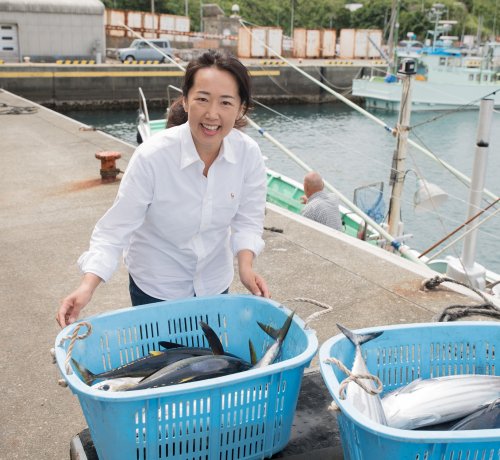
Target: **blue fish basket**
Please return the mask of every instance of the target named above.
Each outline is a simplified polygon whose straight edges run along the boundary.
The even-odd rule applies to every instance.
[[[381,336],[362,345],[363,356],[370,372],[379,377],[384,385],[384,394],[417,379],[460,374],[500,374],[500,322],[460,322],[456,323],[426,323],[372,328],[355,331],[361,333],[384,331]],[[500,429],[456,431],[413,431],[392,428],[373,422],[345,400],[339,399],[339,385],[346,377],[335,364],[325,362],[326,358],[335,357],[350,368],[354,358],[354,347],[344,335],[340,334],[323,343],[319,350],[320,370],[325,383],[340,411],[337,416],[345,460],[495,460],[500,459]]]
[[[74,371],[66,372],[65,362],[71,341],[64,338],[75,333],[76,323],[65,328],[56,338],[56,361],[65,380],[78,398],[99,458],[104,460],[201,459],[260,459],[268,457],[284,448],[289,440],[304,368],[309,365],[318,348],[315,332],[305,328],[302,320],[295,315],[278,360],[273,365],[218,378],[160,388],[123,392],[106,392],[88,387]],[[134,308],[128,308],[88,318],[93,330],[87,338],[75,340],[70,356],[95,374],[118,367],[159,349],[158,342],[162,340],[174,341],[187,346],[209,347],[198,323],[200,319],[209,324],[220,338],[225,350],[250,361],[249,338],[253,342],[259,359],[273,341],[258,325],[258,321],[280,329],[291,311],[270,300],[246,295],[223,295],[157,303]]]

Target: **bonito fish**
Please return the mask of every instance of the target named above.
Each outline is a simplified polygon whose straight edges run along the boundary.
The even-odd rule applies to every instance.
[[[346,401],[350,402],[357,410],[375,422],[387,425],[387,423],[379,394],[372,395],[362,388],[356,382],[352,381],[348,383],[346,390]],[[340,330],[351,342],[355,347],[355,355],[353,364],[350,372],[355,375],[362,375],[370,374],[362,355],[361,345],[380,336],[384,331],[367,334],[358,334],[338,324],[337,325]],[[374,389],[376,388],[375,383],[369,379],[360,379],[364,385]]]
[[[468,415],[500,397],[500,376],[486,375],[452,375],[426,379],[418,379],[405,386],[387,394],[382,399],[382,403],[389,427],[407,429],[414,429],[455,420]]]
[[[72,358],[72,363],[78,370],[86,384],[91,386],[97,381],[131,377],[136,378],[138,377],[143,378],[152,374],[167,366],[182,360],[196,356],[217,355],[221,355],[225,354],[223,347],[218,337],[210,326],[202,321],[199,323],[211,348],[189,347],[185,347],[176,343],[160,341],[159,344],[167,349],[162,351],[152,351],[148,355],[116,368],[101,373],[95,374]],[[228,354],[230,357],[235,355]]]
[[[167,366],[147,377],[137,383],[132,379],[116,383],[112,381],[107,381],[95,388],[108,391],[126,391],[157,388],[184,383],[192,382],[224,376],[247,370],[251,368],[251,364],[232,356],[222,355],[207,355],[201,356],[190,357]]]
[[[271,327],[272,326],[265,325],[258,321],[259,326],[270,336],[275,339],[275,342],[268,348],[266,352],[263,356],[253,367],[255,368],[259,368],[267,366],[273,363],[281,351],[282,345],[285,339],[290,327],[294,315],[294,311],[292,311],[285,321],[281,329],[277,330]]]

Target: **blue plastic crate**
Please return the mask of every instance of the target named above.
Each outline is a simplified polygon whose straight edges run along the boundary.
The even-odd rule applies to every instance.
[[[56,337],[56,359],[61,373],[73,392],[78,397],[99,457],[104,460],[199,459],[260,459],[268,457],[284,448],[288,442],[304,369],[316,353],[318,344],[314,331],[304,329],[303,321],[295,316],[285,341],[280,361],[267,367],[213,379],[154,389],[129,392],[106,392],[89,388],[75,373],[66,374],[65,365],[69,341],[60,344],[62,338],[72,334],[77,324],[69,325]],[[198,323],[200,319],[206,322],[218,333],[225,350],[250,361],[248,341],[251,337],[259,359],[272,341],[257,325],[258,321],[280,328],[291,311],[270,300],[247,295],[224,295],[167,302],[119,310],[85,319],[92,324],[93,331],[86,339],[76,341],[71,356],[94,373],[114,368],[148,354],[152,350],[158,350],[158,340],[176,341],[185,345],[209,347]]]
[[[460,322],[456,323],[424,323],[363,329],[355,332],[363,333],[385,331],[380,337],[362,345],[363,356],[371,373],[378,376],[384,384],[384,394],[417,379],[460,374],[500,374],[500,322]],[[339,408],[338,420],[345,460],[500,460],[500,429],[489,430],[445,431],[415,431],[390,428],[371,421],[345,400],[339,399],[339,385],[346,377],[335,364],[325,363],[325,358],[336,357],[350,368],[354,358],[354,348],[344,335],[340,334],[323,343],[319,351],[320,369],[325,383]]]

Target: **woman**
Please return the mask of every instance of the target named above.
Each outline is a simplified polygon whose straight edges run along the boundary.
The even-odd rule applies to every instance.
[[[247,69],[235,58],[217,51],[208,51],[188,65],[184,78],[182,102],[188,121],[157,134],[137,148],[122,179],[114,204],[97,223],[91,238],[89,250],[80,257],[78,263],[84,275],[80,286],[61,302],[56,321],[63,327],[75,321],[99,284],[108,280],[116,269],[123,253],[130,277],[130,292],[133,305],[194,296],[214,295],[227,292],[233,278],[233,255],[237,256],[240,281],[252,294],[270,297],[265,280],[253,270],[253,260],[265,246],[262,237],[266,191],[266,175],[262,155],[256,142],[234,127],[245,115],[251,102],[250,81]]]

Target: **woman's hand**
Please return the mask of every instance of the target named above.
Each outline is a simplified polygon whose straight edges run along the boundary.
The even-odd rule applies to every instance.
[[[252,265],[254,256],[252,251],[248,250],[241,250],[238,254],[239,277],[242,283],[253,295],[260,296],[267,298],[270,298],[269,290],[266,282],[263,277],[262,277],[254,271]]]
[[[82,309],[89,303],[96,288],[102,280],[98,276],[91,273],[86,273],[79,287],[68,296],[62,300],[56,316],[56,320],[62,329],[77,320]]]

